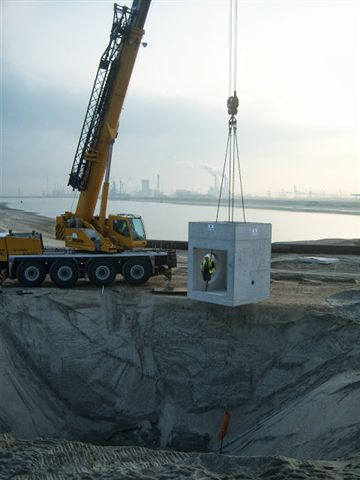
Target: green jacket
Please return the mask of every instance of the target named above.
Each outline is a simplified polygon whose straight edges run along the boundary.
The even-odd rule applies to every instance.
[[[214,260],[203,258],[201,266],[202,273],[203,272],[207,270],[208,270],[210,274],[214,274],[213,273],[215,270],[215,264]]]

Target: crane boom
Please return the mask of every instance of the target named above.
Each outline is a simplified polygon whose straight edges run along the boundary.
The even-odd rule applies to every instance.
[[[75,216],[89,222],[93,217],[101,187],[104,178],[110,146],[116,139],[119,122],[119,118],[142,37],[144,33],[143,29],[150,4],[150,0],[134,0],[131,8],[114,5],[114,14],[109,43],[101,58],[92,91],[74,160],[68,184],[81,192],[76,209]]]

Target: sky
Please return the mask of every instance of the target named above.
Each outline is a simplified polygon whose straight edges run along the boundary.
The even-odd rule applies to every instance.
[[[260,195],[297,192],[342,195],[360,193],[360,1],[308,1],[238,0],[237,92],[239,99],[238,128],[239,153],[245,194]],[[171,193],[178,189],[196,190],[205,194],[214,183],[214,176],[209,172],[220,173],[223,166],[228,130],[227,98],[229,94],[229,2],[225,0],[153,0],[145,27],[147,47],[140,49],[120,121],[119,135],[114,148],[111,180],[118,182],[121,178],[128,191],[140,190],[141,179],[149,179],[151,187],[155,188],[158,173],[162,192]],[[108,42],[113,12],[113,1],[62,1],[2,0],[1,5],[1,161],[0,194],[39,194],[51,192],[55,186],[67,184],[90,93],[100,57]]]

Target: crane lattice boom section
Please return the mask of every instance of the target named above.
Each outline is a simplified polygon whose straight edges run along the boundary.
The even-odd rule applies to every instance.
[[[112,26],[109,43],[101,58],[90,98],[72,168],[68,184],[79,191],[85,191],[90,170],[91,163],[89,160],[96,158],[96,152],[97,140],[101,127],[108,98],[110,93],[114,75],[116,70],[116,63],[120,61],[123,41],[128,35],[135,16],[136,12],[126,7],[121,7],[114,3],[114,13]]]

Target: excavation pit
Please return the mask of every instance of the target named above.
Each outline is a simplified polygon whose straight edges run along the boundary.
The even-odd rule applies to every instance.
[[[152,296],[149,289],[133,289],[121,281],[104,291],[85,285],[74,290],[41,289],[26,291],[10,287],[4,294],[1,322],[1,400],[0,433],[7,432],[19,438],[63,438],[107,445],[132,445],[188,451],[218,451],[217,436],[224,410],[231,411],[231,422],[224,446],[225,453],[237,455],[283,455],[296,457],[329,459],[353,453],[357,449],[359,383],[359,304],[355,299],[356,288],[348,287],[352,301],[342,305],[339,286],[326,285],[316,293],[316,286],[291,282],[274,282],[271,301],[229,309],[218,305],[206,304],[180,297]]]

